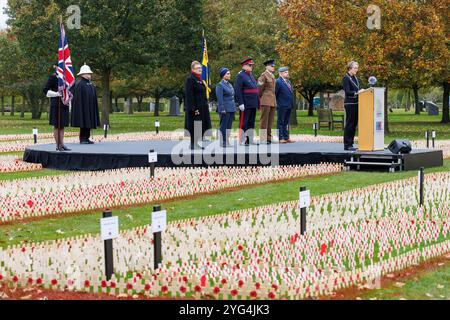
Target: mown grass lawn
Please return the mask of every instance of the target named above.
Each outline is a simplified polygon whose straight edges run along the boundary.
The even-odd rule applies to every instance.
[[[429,116],[425,114],[416,115],[412,112],[406,112],[402,110],[395,110],[394,113],[389,113],[390,133],[386,134],[386,143],[396,138],[400,139],[423,139],[425,130],[437,130],[437,139],[450,139],[450,124],[440,124],[441,116]],[[167,113],[162,113],[160,117],[155,118],[150,112],[142,112],[130,115],[122,113],[114,113],[110,117],[111,134],[118,134],[128,132],[155,131],[154,123],[157,118],[161,123],[160,131],[171,131],[184,128],[184,116],[174,117],[167,116]],[[31,114],[26,113],[24,120],[17,115],[13,117],[8,115],[0,116],[0,135],[9,134],[31,134],[32,127],[38,127],[40,132],[51,132],[52,128],[48,125],[47,114],[44,113],[41,120],[31,120]],[[293,134],[313,134],[312,124],[317,122],[317,114],[313,117],[308,117],[306,111],[299,111],[297,116],[299,125],[290,129]],[[342,130],[331,131],[323,128],[318,133],[322,135],[332,135],[337,136],[342,135]],[[213,128],[217,128],[219,124],[217,113],[212,113],[211,116]],[[102,135],[102,129],[94,130],[94,135]],[[238,121],[236,119],[233,128],[238,129]],[[257,118],[256,128],[259,128],[259,114]],[[77,128],[69,128],[66,130],[76,132]],[[344,114],[341,112],[336,112],[336,114]]]
[[[411,276],[407,279],[403,281],[397,282],[381,289],[375,289],[368,292],[361,296],[362,299],[395,300],[405,299],[410,300],[450,300],[450,262],[438,267],[434,270]]]

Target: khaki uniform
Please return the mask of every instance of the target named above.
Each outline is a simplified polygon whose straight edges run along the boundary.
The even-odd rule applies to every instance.
[[[261,142],[270,141],[272,140],[272,136],[271,131],[275,115],[276,107],[276,103],[275,86],[276,80],[273,74],[266,70],[259,78],[258,81],[259,92],[261,109],[260,130],[260,138]]]

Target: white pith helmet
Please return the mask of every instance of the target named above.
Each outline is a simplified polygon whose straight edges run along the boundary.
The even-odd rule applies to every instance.
[[[92,70],[90,68],[87,64],[84,64],[81,68],[79,74],[78,72],[78,76],[85,74],[93,74]]]

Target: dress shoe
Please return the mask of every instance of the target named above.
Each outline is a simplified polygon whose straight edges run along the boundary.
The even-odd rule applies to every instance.
[[[191,150],[204,150],[204,147],[200,146],[197,144],[191,144]]]
[[[71,151],[71,149],[64,145],[63,144],[60,148],[64,151]]]
[[[56,146],[56,151],[64,151],[62,147],[60,146]]]
[[[81,141],[80,144],[85,145],[91,144],[88,142],[90,141]]]
[[[287,139],[286,142],[289,143],[294,143],[294,141],[290,139]]]
[[[94,141],[88,139],[88,141],[87,139],[88,144],[94,144]]]
[[[345,147],[344,150],[349,151],[354,151],[358,150],[354,147],[352,146],[350,147]]]
[[[279,143],[282,144],[286,144],[287,142],[287,140],[280,140]]]

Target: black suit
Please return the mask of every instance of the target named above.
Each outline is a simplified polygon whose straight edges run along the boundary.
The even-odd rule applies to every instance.
[[[192,74],[187,77],[185,84],[185,102],[184,106],[185,114],[185,129],[189,132],[191,139],[191,145],[201,140],[207,130],[211,129],[211,123],[208,102],[206,94],[206,88],[202,81],[198,79],[195,75]],[[194,124],[201,125],[201,137],[199,136],[200,132],[194,137]],[[198,111],[198,116],[194,113]]]
[[[351,76],[347,73],[343,79],[343,87],[345,92],[345,96],[344,105],[346,113],[346,120],[344,134],[344,146],[347,148],[352,147],[354,143],[354,139],[358,122],[358,96],[357,94],[360,88],[359,82],[356,76]]]

